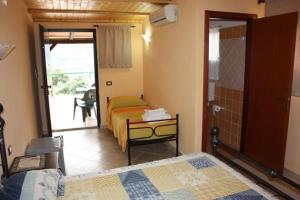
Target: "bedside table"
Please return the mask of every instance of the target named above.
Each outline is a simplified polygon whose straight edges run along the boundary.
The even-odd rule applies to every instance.
[[[58,155],[58,157],[59,167],[64,175],[66,175],[65,169],[64,156],[63,148],[64,148],[63,140],[63,136],[59,136],[52,138],[53,137],[36,138],[31,141],[26,150],[25,156],[33,156],[42,154],[46,154],[56,152],[60,153]]]
[[[9,171],[9,174],[10,176],[16,173],[33,170],[50,169],[57,169],[59,168],[58,157],[58,152],[54,152],[54,153],[43,154],[34,156],[24,156],[16,157],[13,161],[13,162]]]

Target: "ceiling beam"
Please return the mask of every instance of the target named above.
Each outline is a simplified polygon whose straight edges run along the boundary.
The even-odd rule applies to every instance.
[[[51,51],[56,47],[57,43],[53,43],[52,45],[51,43],[50,50]]]
[[[131,2],[138,3],[149,3],[163,5],[174,3],[174,0],[100,0],[98,1],[109,2],[124,2],[133,3]]]
[[[79,19],[67,19],[49,18],[33,18],[33,21],[36,22],[68,22],[85,23],[99,23],[108,24],[112,23],[129,24],[141,24],[145,21],[143,20],[139,20],[133,19],[129,20],[113,19]]]
[[[67,39],[49,39],[45,40],[45,43],[48,44],[53,44],[50,47],[50,51],[53,50],[54,47],[58,44],[71,44],[86,43],[92,43],[93,41],[93,39],[91,38],[88,38],[84,39],[75,39],[71,40]],[[54,46],[51,50],[51,48],[54,44]]]
[[[30,9],[29,7],[28,12],[31,14],[51,13],[56,14],[77,14],[101,14],[118,15],[148,15],[151,13],[145,12],[132,12],[116,11],[112,11],[94,10],[78,10],[60,9]]]

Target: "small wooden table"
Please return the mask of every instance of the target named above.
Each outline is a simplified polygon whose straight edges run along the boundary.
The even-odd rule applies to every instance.
[[[38,167],[36,166],[29,166],[25,168],[19,168],[19,164],[22,159],[27,158],[32,158],[37,157],[35,156],[24,156],[16,157],[13,162],[9,171],[9,174],[10,176],[16,173],[33,170],[50,169],[57,169],[59,168],[58,159],[58,152],[52,152],[54,153],[50,153],[38,155],[37,156],[40,156],[40,163]]]

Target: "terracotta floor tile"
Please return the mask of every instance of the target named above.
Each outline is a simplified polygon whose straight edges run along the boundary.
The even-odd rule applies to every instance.
[[[64,152],[67,175],[74,175],[99,171],[120,167],[127,166],[127,152],[122,152],[117,143],[117,141],[109,130],[103,129],[88,129],[84,130],[72,131],[54,133],[54,136],[59,135],[64,135]],[[171,157],[175,156],[175,149],[169,144],[159,143],[161,144],[155,144],[136,146],[131,149],[132,155],[132,160],[133,164],[138,164],[147,162]]]

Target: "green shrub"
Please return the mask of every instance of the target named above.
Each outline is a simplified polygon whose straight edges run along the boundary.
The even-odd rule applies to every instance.
[[[76,88],[82,87],[86,87],[87,78],[82,76],[79,76],[71,80],[69,80],[62,84],[59,84],[56,92],[54,93],[57,94],[75,94],[76,92]]]

